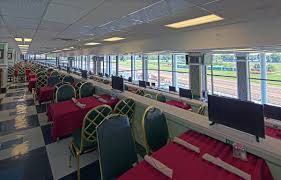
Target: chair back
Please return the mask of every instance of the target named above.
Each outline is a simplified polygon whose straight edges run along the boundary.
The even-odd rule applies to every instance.
[[[60,102],[68,100],[71,100],[71,98],[76,97],[75,92],[75,90],[73,86],[68,84],[64,84],[62,85],[57,89],[55,99],[56,102]]]
[[[144,96],[145,92],[144,94],[144,90],[140,89],[139,88],[136,92],[136,94],[143,96]]]
[[[93,96],[94,92],[95,92],[95,88],[92,83],[88,82],[86,82],[82,84],[79,89],[79,98],[87,97],[92,96]]]
[[[96,133],[96,129],[99,124],[104,120],[106,116],[110,115],[112,113],[112,109],[110,106],[106,105],[102,105],[98,106],[89,111],[84,118],[82,128],[81,137],[80,152],[83,152],[85,148],[85,145],[89,145],[90,142],[92,145],[96,145],[97,140]]]
[[[50,75],[51,76],[59,76],[59,73],[56,71],[52,71]]]
[[[135,103],[134,99],[130,98],[126,98],[121,100],[115,105],[114,112],[122,115],[126,115],[129,119],[131,124],[133,122],[135,110]]]
[[[145,110],[145,111],[143,115],[142,122],[142,126],[144,137],[144,141],[146,152],[148,155],[152,152],[156,151],[165,145],[166,145],[169,139],[169,135],[168,128],[165,115],[164,114],[160,109],[150,106]]]
[[[63,74],[59,74],[60,81],[63,81],[63,78],[66,76]]]
[[[60,83],[59,77],[57,76],[50,76],[48,79],[47,85],[50,86],[54,86],[59,83]]]
[[[156,100],[162,102],[166,102],[166,98],[163,94],[159,93],[156,95]]]
[[[47,75],[43,74],[39,75],[41,76],[37,76],[37,79],[35,85],[35,91],[38,95],[39,91],[39,90],[42,86],[43,87],[47,85],[47,79],[48,79]]]
[[[79,82],[77,82],[75,86],[76,93],[76,97],[79,97],[79,94],[80,86],[85,82],[81,81]]]
[[[153,98],[151,94],[146,94],[143,96],[151,99]]]
[[[64,76],[63,80],[62,81],[66,83],[70,83],[70,84],[74,83],[74,78],[71,76]]]
[[[10,78],[14,76],[14,74],[15,68],[11,66],[9,67],[8,68],[8,77]]]
[[[207,105],[201,105],[198,110],[197,112],[198,114],[206,116],[207,114],[206,115],[207,111]]]
[[[100,123],[100,124],[97,128],[97,139],[98,145],[99,159],[101,175],[101,180],[110,180],[118,177],[125,172],[131,168],[133,164],[137,162],[137,157],[135,149],[134,141],[132,136],[130,124],[127,116],[115,114],[106,117],[104,121]],[[114,147],[114,150],[111,148]]]
[[[38,77],[42,75],[46,75],[48,74],[44,71],[40,71],[36,73],[37,78]]]

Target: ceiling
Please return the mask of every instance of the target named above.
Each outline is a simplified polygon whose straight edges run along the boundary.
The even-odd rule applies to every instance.
[[[73,46],[77,49],[90,48],[83,45],[87,42],[101,42],[101,46],[109,46],[120,42],[103,42],[104,37],[119,36],[127,38],[122,43],[143,39],[148,39],[157,36],[170,36],[180,32],[194,31],[244,22],[249,22],[264,19],[271,19],[281,16],[281,0],[0,0],[0,42],[8,42],[9,47],[19,49],[13,37],[19,37],[34,38],[30,46],[29,53],[44,53]],[[223,21],[197,26],[175,30],[165,27],[164,25],[213,13],[225,18]]]

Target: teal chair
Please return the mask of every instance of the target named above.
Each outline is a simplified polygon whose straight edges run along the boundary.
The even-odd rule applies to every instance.
[[[136,92],[136,94],[143,96],[145,95],[145,94],[144,90],[140,89],[139,88]]]
[[[94,108],[88,112],[84,118],[82,127],[81,129],[77,129],[72,135],[72,140],[69,145],[69,149],[71,153],[70,155],[69,162],[69,166],[71,166],[71,159],[73,155],[76,158],[77,162],[77,179],[80,180],[80,156],[83,154],[96,150],[97,146],[97,144],[96,127],[104,120],[106,116],[111,115],[112,111],[111,107],[107,105],[101,105]]]
[[[135,109],[135,103],[134,99],[130,98],[126,98],[121,100],[115,105],[114,112],[118,114],[125,115],[129,118],[131,126],[133,124]]]
[[[138,162],[137,156],[136,154],[134,140],[131,131],[129,120],[127,116],[117,114],[113,114],[106,117],[104,121],[98,125],[97,130],[97,139],[99,159],[101,178],[103,180],[110,180],[114,179],[118,177],[128,170],[133,167],[133,164]]]
[[[86,82],[82,84],[79,89],[79,98],[87,97],[92,96],[93,96],[94,92],[95,92],[95,88],[92,83],[88,82]]]
[[[143,115],[142,122],[142,128],[144,136],[144,143],[146,151],[147,154],[151,154],[152,152],[156,151],[165,145],[169,142],[169,133],[165,115],[164,114],[161,110],[152,106],[149,106],[145,111]]]
[[[51,76],[59,76],[59,73],[56,71],[52,71],[50,75]]]
[[[73,84],[74,82],[74,78],[71,76],[64,76],[62,80],[62,82],[67,83]]]
[[[73,98],[77,97],[76,96],[75,90],[73,86],[69,84],[64,84],[59,87],[58,88],[55,94],[56,94],[55,97],[55,102],[60,102],[70,100]]]
[[[35,88],[32,90],[34,101],[36,100],[37,96],[39,93],[40,88],[46,86],[47,84],[47,79],[48,79],[47,75],[43,74],[39,75],[41,76],[37,76],[37,79],[35,84]]]
[[[156,96],[156,100],[162,102],[166,102],[166,98],[162,93],[158,93]]]
[[[153,99],[152,95],[150,94],[146,94],[143,96],[151,99]]]
[[[79,82],[77,82],[75,86],[76,93],[76,97],[79,97],[79,94],[80,86],[85,82],[81,81]]]
[[[60,80],[58,76],[50,76],[48,79],[47,85],[50,86],[54,86],[58,84],[59,82],[60,84]]]

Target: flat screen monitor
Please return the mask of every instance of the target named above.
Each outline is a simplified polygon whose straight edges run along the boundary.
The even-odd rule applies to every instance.
[[[173,86],[169,86],[169,91],[174,92],[176,92],[176,88]]]
[[[81,75],[83,79],[87,79],[87,71],[85,70],[81,70]]]
[[[146,81],[143,81],[139,80],[139,87],[143,87],[146,88]]]
[[[156,83],[151,83],[152,87],[155,87],[156,85]]]
[[[132,82],[132,77],[129,77],[128,80],[128,82]]]
[[[103,73],[98,73],[99,78],[100,77],[103,77]]]
[[[209,121],[227,126],[231,128],[239,130],[253,135],[257,137],[262,137],[264,139],[265,135],[264,116],[263,105],[262,105],[247,101],[242,101],[242,100],[224,97],[213,95],[208,95],[208,111]]]
[[[182,97],[188,98],[192,99],[192,91],[189,89],[179,88],[179,96]]]
[[[264,116],[267,118],[275,119],[276,120],[280,120],[281,122],[281,107],[271,105],[265,104],[264,107]]]
[[[124,82],[123,78],[115,76],[112,76],[112,88],[123,92],[124,90]]]
[[[150,86],[150,82],[146,81],[146,86]]]

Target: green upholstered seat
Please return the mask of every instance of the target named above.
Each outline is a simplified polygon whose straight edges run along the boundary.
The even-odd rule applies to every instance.
[[[131,98],[126,98],[121,100],[115,105],[114,112],[122,115],[126,115],[129,119],[131,124],[133,122],[135,110],[135,101]]]
[[[59,73],[56,71],[52,71],[50,75],[51,76],[59,76]]]
[[[55,99],[56,102],[60,102],[64,101],[69,100],[74,97],[75,99],[76,95],[75,90],[73,86],[68,84],[64,84],[62,85],[57,89]]]
[[[137,157],[135,149],[134,141],[132,135],[130,124],[127,116],[116,114],[106,117],[105,119],[97,128],[97,135],[99,159],[101,175],[101,179],[105,180],[109,180],[117,178],[128,170],[133,167],[133,164],[137,162]]]
[[[151,94],[146,94],[143,96],[151,99],[153,98]]]
[[[144,90],[140,89],[139,88],[136,92],[136,94],[143,96],[144,96],[145,93]]]
[[[65,77],[61,80],[64,82],[69,83],[71,84],[74,83],[74,78],[71,76],[63,76]]]
[[[162,102],[166,102],[166,98],[163,94],[159,93],[156,95],[156,100]]]
[[[72,135],[73,141],[73,142],[76,148],[77,146],[77,149],[81,149],[81,137],[82,129],[80,128],[76,130],[75,131]],[[83,152],[91,150],[95,148],[96,146],[96,142],[94,142],[94,143],[87,140],[88,139],[83,139]]]
[[[159,109],[151,106],[149,106],[145,111],[143,115],[142,122],[142,126],[144,137],[145,146],[147,154],[156,151],[165,145],[166,145],[169,139],[169,135],[168,128],[165,116],[163,112]]]
[[[88,82],[86,82],[82,84],[79,89],[79,98],[87,97],[92,96],[93,96],[94,92],[95,92],[95,88],[92,83]]]
[[[60,83],[59,77],[57,76],[50,76],[48,79],[48,83],[47,81],[48,86],[54,86],[59,83]]]

